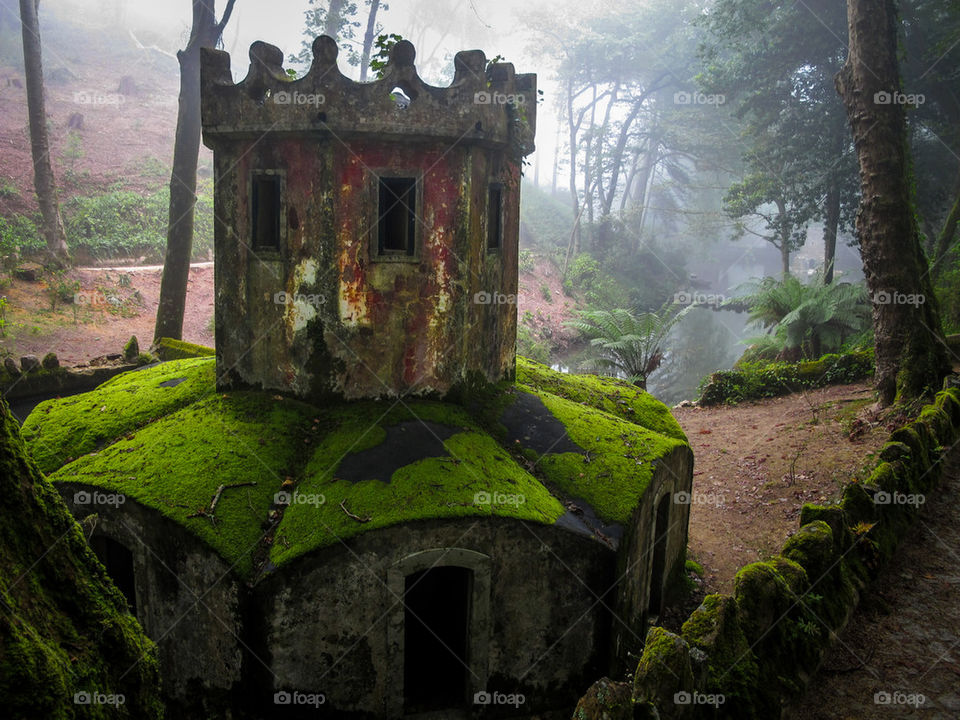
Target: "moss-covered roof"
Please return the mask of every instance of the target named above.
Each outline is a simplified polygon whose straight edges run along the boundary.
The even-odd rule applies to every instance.
[[[647,488],[657,459],[687,442],[666,407],[636,387],[603,377],[565,375],[518,358],[518,382],[501,384],[469,412],[464,405],[435,401],[346,403],[320,408],[291,398],[260,392],[215,392],[213,357],[172,361],[119,376],[91,392],[40,404],[24,424],[23,436],[32,455],[54,482],[84,483],[122,493],[170,517],[209,543],[242,575],[286,563],[302,554],[370,530],[419,519],[502,516],[544,524],[556,523],[567,512],[565,502],[585,503],[605,523],[625,523]],[[570,435],[563,452],[534,452],[520,439],[509,439],[497,417],[523,393],[533,394]],[[220,487],[225,485],[210,519],[209,508]],[[385,457],[391,459],[389,479],[383,469]]]

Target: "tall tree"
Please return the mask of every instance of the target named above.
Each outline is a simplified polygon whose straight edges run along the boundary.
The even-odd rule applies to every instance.
[[[180,93],[171,180],[167,245],[154,335],[155,339],[166,337],[181,339],[193,237],[198,158],[201,135],[200,76],[200,50],[205,47],[212,48],[218,43],[234,7],[235,0],[228,0],[222,19],[217,23],[215,12],[215,0],[192,0],[192,29],[186,48],[177,53],[180,70]]]
[[[832,83],[844,60],[846,17],[843,5],[830,0],[809,0],[804,3],[770,3],[765,0],[718,0],[700,22],[708,32],[701,52],[707,67],[698,79],[706,92],[724,94],[743,123],[742,138],[747,177],[730,188],[728,209],[734,217],[754,216],[768,221],[764,236],[781,251],[784,273],[788,273],[789,253],[803,245],[808,223],[822,221],[824,236],[824,283],[832,282],[836,242],[840,230],[851,225],[856,198],[855,158],[842,104]]]
[[[894,0],[848,0],[849,53],[835,82],[848,114],[860,166],[861,200],[856,222],[868,289],[871,293],[877,369],[877,386],[881,404],[888,405],[897,400],[918,397],[937,387],[950,368],[943,340],[938,305],[928,276],[913,207],[905,107],[897,98],[902,97],[898,59],[898,18]]]
[[[368,73],[374,39],[377,34],[377,25],[376,20],[377,14],[380,8],[380,0],[370,0],[370,5],[360,61],[360,79],[362,82],[367,80]]]
[[[69,261],[64,228],[57,198],[55,180],[50,160],[50,152],[46,121],[40,35],[38,15],[40,0],[20,0],[20,17],[21,21],[31,149],[34,169],[34,183],[42,218],[41,228],[51,260],[58,265]]]

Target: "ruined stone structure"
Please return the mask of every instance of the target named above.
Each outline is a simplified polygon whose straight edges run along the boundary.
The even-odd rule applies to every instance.
[[[292,83],[284,76],[279,49],[255,42],[246,80],[232,84],[227,54],[205,50],[202,63],[204,138],[216,153],[216,357],[190,357],[185,343],[170,362],[120,375],[90,393],[42,403],[27,419],[22,432],[30,453],[90,530],[91,543],[158,649],[168,716],[183,718],[530,718],[566,720],[583,689],[601,675],[621,672],[641,648],[649,620],[659,616],[684,568],[693,459],[685,434],[662,403],[631,384],[611,378],[566,375],[515,356],[519,162],[532,147],[535,81],[504,64],[487,67],[483,52],[460,52],[450,88],[428,88],[417,76],[409,43],[397,43],[381,80],[360,86],[338,73],[334,41],[321,36],[309,75]],[[386,404],[373,399],[403,394],[431,396]]]
[[[488,64],[482,50],[457,53],[454,80],[448,88],[429,87],[416,73],[414,46],[403,40],[394,46],[380,80],[362,85],[342,75],[336,64],[338,49],[333,39],[322,35],[313,43],[314,61],[307,75],[293,82],[283,69],[280,49],[258,41],[250,49],[250,69],[244,81],[233,84],[228,53],[205,49],[202,59],[202,135],[215,157],[216,345],[221,388],[253,387],[288,392],[304,398],[445,395],[457,384],[476,377],[495,382],[513,376],[515,346],[520,163],[533,149],[536,107],[536,75],[516,75],[512,63]]]

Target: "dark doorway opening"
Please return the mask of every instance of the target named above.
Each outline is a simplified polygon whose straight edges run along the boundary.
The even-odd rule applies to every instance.
[[[97,535],[90,539],[91,547],[103,564],[114,583],[126,598],[131,613],[136,615],[136,598],[134,565],[132,552],[122,544],[108,537]]]
[[[473,572],[468,568],[446,566],[427,569],[405,577],[404,656],[404,708],[407,713],[425,712],[463,706],[467,702],[468,684],[470,600],[472,591]]]
[[[662,609],[662,598],[666,556],[667,534],[668,536],[671,495],[667,494],[658,503],[656,514],[653,554],[652,570],[649,588],[648,612],[650,616],[659,616]]]

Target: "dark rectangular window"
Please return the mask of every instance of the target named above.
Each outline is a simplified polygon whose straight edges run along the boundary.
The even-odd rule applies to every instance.
[[[379,254],[402,254],[413,256],[415,251],[416,205],[416,179],[407,177],[380,177],[379,182],[378,223],[378,242]]]
[[[252,218],[251,216],[253,250],[268,249],[279,250],[280,246],[281,194],[281,177],[276,175],[257,174],[252,177],[251,198]]]
[[[496,250],[500,249],[502,244],[503,224],[502,220],[503,206],[503,189],[501,185],[496,184],[490,186],[488,193],[487,216],[487,246],[488,250]]]

